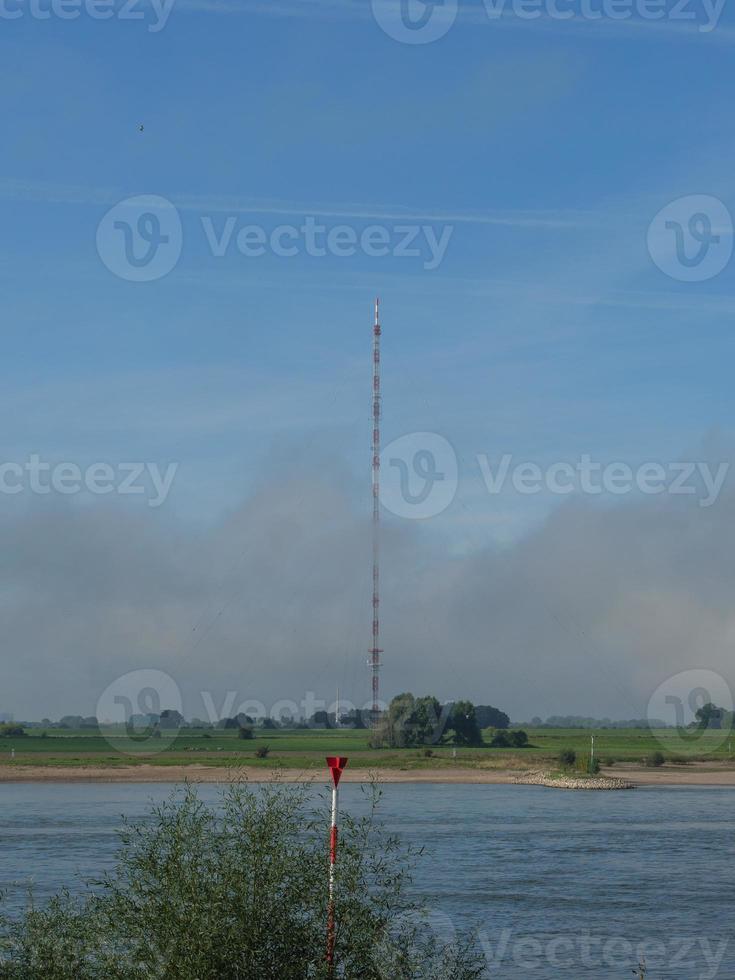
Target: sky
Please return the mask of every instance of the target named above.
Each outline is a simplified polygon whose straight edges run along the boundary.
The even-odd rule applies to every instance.
[[[558,713],[640,719],[668,688],[690,694],[715,672],[729,696],[733,631],[732,328],[735,300],[732,69],[735,17],[706,3],[662,3],[660,20],[639,0],[625,18],[611,0],[575,0],[496,4],[305,0],[176,0],[166,5],[4,0],[0,7],[0,71],[6,96],[0,164],[0,275],[3,293],[0,476],[3,660],[0,710],[28,719],[100,712],[117,691],[137,698],[141,670],[167,678],[186,715],[204,717],[223,706],[332,703],[335,690],[360,707],[369,700],[371,355],[373,299],[380,295],[383,333],[382,692],[386,698],[404,690],[497,705],[518,720]]]

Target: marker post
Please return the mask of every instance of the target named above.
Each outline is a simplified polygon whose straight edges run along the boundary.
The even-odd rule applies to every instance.
[[[335,868],[337,855],[338,837],[338,785],[343,771],[349,760],[345,757],[327,757],[327,762],[333,782],[332,793],[329,868],[329,891],[327,925],[327,960],[329,971],[332,976],[334,965],[335,929],[335,906],[334,902],[335,884]]]

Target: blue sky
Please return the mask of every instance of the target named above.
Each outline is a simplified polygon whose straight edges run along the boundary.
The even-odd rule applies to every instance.
[[[357,512],[368,514],[371,302],[377,292],[383,303],[385,440],[427,430],[448,439],[459,459],[459,490],[450,508],[419,529],[424,545],[453,557],[516,545],[565,503],[550,495],[486,494],[476,463],[477,453],[548,463],[591,456],[628,462],[730,457],[733,264],[705,282],[681,282],[658,269],[647,249],[647,227],[660,209],[683,196],[712,195],[733,210],[732,53],[735,37],[726,12],[716,30],[703,34],[691,23],[487,20],[481,6],[466,4],[446,37],[426,45],[402,45],[379,28],[367,4],[214,2],[178,0],[163,30],[150,32],[145,21],[0,20],[0,62],[6,99],[0,172],[0,270],[3,292],[3,457],[22,461],[33,451],[52,461],[138,460],[180,464],[173,490],[155,518],[197,528],[218,526],[288,457],[345,466],[350,475],[348,494]],[[422,256],[243,256],[234,247],[218,258],[208,247],[201,219],[272,228],[308,217],[356,228],[410,224],[452,231],[439,267],[426,270]],[[111,273],[96,250],[97,227],[113,204],[132,195],[161,195],[178,209],[183,231],[181,257],[169,275],[151,282],[130,282]],[[38,501],[6,498],[10,514],[32,512]]]

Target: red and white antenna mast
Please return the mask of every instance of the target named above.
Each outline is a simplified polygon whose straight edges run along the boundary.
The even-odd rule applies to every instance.
[[[379,716],[379,685],[380,655],[383,651],[380,648],[379,572],[380,477],[380,429],[381,407],[380,372],[380,339],[381,335],[379,299],[375,298],[373,340],[373,421],[372,466],[373,521],[372,556],[373,560],[372,569],[373,586],[372,603],[373,610],[371,658],[369,662],[372,672],[372,726],[376,727]]]

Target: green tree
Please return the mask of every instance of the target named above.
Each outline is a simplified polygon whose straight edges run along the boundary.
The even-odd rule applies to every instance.
[[[442,707],[434,696],[415,698],[413,694],[407,692],[398,695],[392,699],[388,708],[381,718],[378,727],[377,744],[392,747],[410,747],[437,743],[442,735]]]
[[[476,705],[475,710],[478,724],[481,729],[490,728],[507,729],[510,724],[510,719],[507,714],[492,706],[484,705]]]
[[[239,713],[236,717],[221,718],[217,726],[227,730],[236,729],[248,726],[252,726],[254,723],[253,719],[249,716],[243,713]]]
[[[403,747],[414,743],[411,725],[416,705],[416,699],[412,693],[406,692],[396,696],[391,700],[387,712],[383,715],[380,725],[380,733],[385,739],[390,747]]]
[[[161,729],[176,729],[181,728],[184,722],[184,718],[181,713],[174,709],[166,709],[161,712],[159,722]]]
[[[0,980],[266,980],[326,980],[330,973],[325,962],[326,905],[325,877],[328,815],[325,808],[316,814],[306,788],[275,786],[256,791],[235,783],[213,807],[203,804],[192,787],[154,811],[151,820],[124,828],[118,866],[84,899],[60,896],[43,908],[30,907],[21,921],[4,922],[0,944]],[[364,820],[342,819],[337,880],[335,977],[368,980],[474,980],[483,974],[478,954],[465,944],[442,946],[425,930],[420,908],[405,893],[413,856],[376,826],[374,798],[372,811]]]
[[[482,735],[477,721],[474,705],[468,701],[457,701],[452,706],[448,725],[454,732],[454,740],[458,745],[469,746],[477,746],[482,745]]]
[[[22,737],[26,735],[26,733],[22,726],[16,725],[12,723],[2,723],[0,726],[0,737]]]
[[[365,722],[364,713],[367,717],[367,712],[364,712],[359,709],[354,708],[340,716],[340,722],[343,727],[348,727],[356,729],[364,729],[367,727]]]
[[[416,700],[414,712],[411,721],[411,728],[414,734],[414,740],[412,744],[416,745],[437,743],[441,739],[443,711],[439,702],[434,696],[425,696]]]
[[[724,709],[719,708],[710,702],[697,709],[695,715],[697,726],[702,729],[720,729],[722,726],[723,715],[725,714]]]

